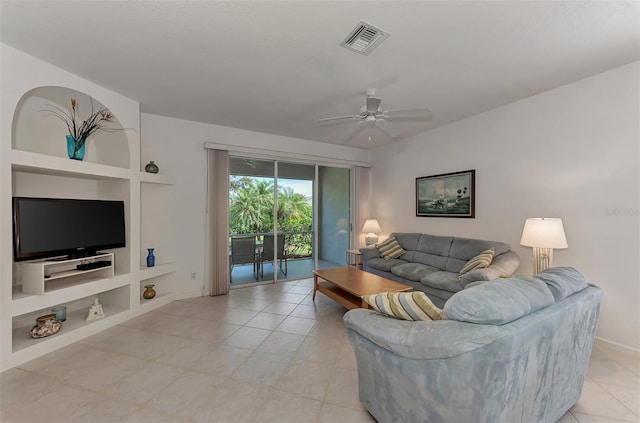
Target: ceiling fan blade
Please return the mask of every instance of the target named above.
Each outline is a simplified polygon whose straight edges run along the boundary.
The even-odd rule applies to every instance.
[[[341,120],[352,120],[361,119],[361,115],[351,115],[349,116],[343,116],[327,118],[320,119],[315,122],[325,122]]]
[[[427,108],[416,108],[412,109],[390,110],[382,112],[383,118],[392,118],[390,119],[399,118],[410,118],[430,120],[434,116],[431,110]]]
[[[375,121],[375,125],[391,138],[393,138],[397,137],[400,133],[394,128],[389,123],[382,119],[378,119]]]
[[[380,98],[372,97],[372,96],[366,98],[366,111],[369,113],[376,113],[378,110],[380,106],[382,100]]]
[[[361,124],[365,121],[359,121],[355,126],[346,133],[345,141],[344,144],[347,145],[354,139],[356,135],[365,129],[366,129],[367,125]]]

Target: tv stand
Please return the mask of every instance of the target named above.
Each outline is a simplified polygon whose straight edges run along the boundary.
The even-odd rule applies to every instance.
[[[82,250],[84,251],[75,251],[67,255],[67,259],[69,260],[76,259],[85,259],[92,258],[96,256],[101,256],[99,255],[103,254],[98,251],[86,250]]]
[[[22,289],[23,293],[42,295],[49,291],[63,287],[82,284],[97,279],[114,278],[114,253],[101,253],[90,257],[76,258],[51,259],[43,261],[18,263],[19,279],[22,283]]]

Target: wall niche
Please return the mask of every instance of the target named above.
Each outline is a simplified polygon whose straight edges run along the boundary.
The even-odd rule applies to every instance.
[[[83,121],[94,111],[104,108],[109,108],[116,118],[105,126],[109,131],[97,131],[87,139],[84,161],[122,168],[130,168],[129,140],[127,133],[132,130],[123,128],[114,111],[99,101],[86,94],[69,88],[53,86],[43,86],[31,90],[25,93],[19,101],[14,114],[12,124],[12,149],[64,158],[68,158],[65,137],[69,132],[64,122],[50,112],[52,105],[70,113],[71,107],[71,99],[75,98],[77,102],[77,120],[79,124]]]

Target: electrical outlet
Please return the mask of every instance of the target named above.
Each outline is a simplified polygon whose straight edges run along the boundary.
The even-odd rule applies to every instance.
[[[191,272],[191,280],[195,280],[197,275],[196,272]]]

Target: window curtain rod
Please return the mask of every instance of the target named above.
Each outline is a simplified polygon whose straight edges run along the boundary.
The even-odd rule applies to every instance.
[[[286,151],[281,151],[270,149],[264,149],[226,144],[205,142],[204,149],[226,150],[231,154],[240,153],[253,155],[260,158],[279,160],[288,159],[311,164],[320,164],[350,166],[358,166],[367,168],[371,167],[371,163],[354,160],[346,160],[318,155],[303,154]]]

